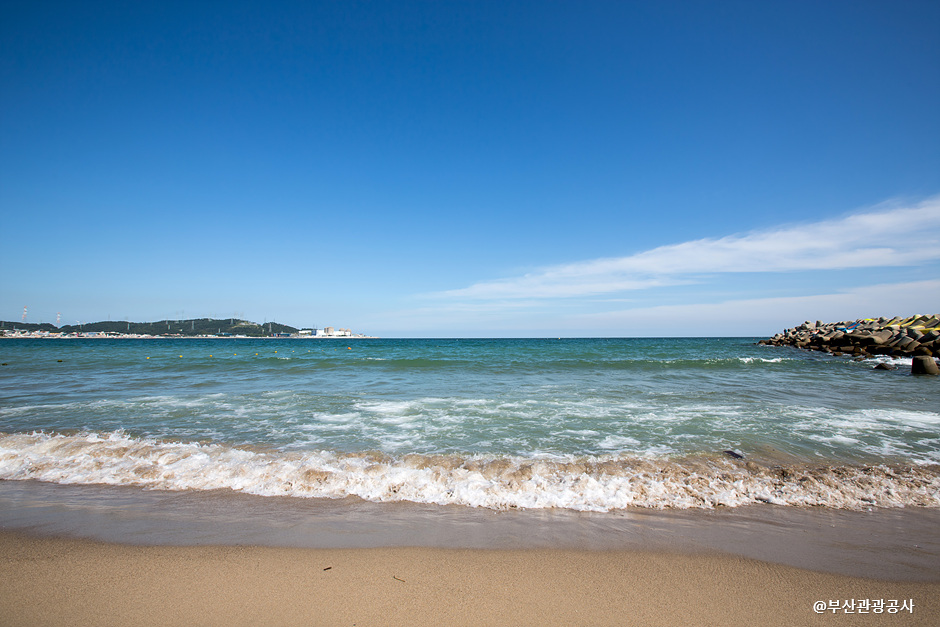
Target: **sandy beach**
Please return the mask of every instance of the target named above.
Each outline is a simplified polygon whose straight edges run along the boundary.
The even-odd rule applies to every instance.
[[[347,350],[313,342],[297,353],[297,344],[234,340],[145,342],[8,341],[0,398],[0,626],[59,625],[727,625],[940,624],[940,485],[935,381],[836,357],[757,345],[747,338],[476,341],[378,340]]]
[[[420,548],[320,549],[261,547],[189,547],[120,545],[83,540],[33,537],[13,532],[1,532],[0,545],[0,625],[304,625],[768,625],[850,624],[855,625],[935,625],[940,617],[940,582],[892,582],[823,573],[725,555],[688,555],[631,551],[519,550],[477,550]],[[815,601],[885,600],[884,613],[851,614],[814,613]],[[914,607],[889,614],[890,600],[913,600]]]

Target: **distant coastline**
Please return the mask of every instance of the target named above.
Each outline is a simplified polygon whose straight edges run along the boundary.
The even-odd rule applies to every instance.
[[[328,326],[323,328],[310,327],[298,328],[274,322],[259,323],[233,318],[219,319],[199,318],[182,320],[162,320],[154,322],[107,321],[58,326],[48,323],[37,323],[0,321],[0,338],[20,338],[63,339],[84,338],[100,339],[107,338],[127,339],[234,338],[363,339],[374,339],[376,337],[354,332],[349,329]]]

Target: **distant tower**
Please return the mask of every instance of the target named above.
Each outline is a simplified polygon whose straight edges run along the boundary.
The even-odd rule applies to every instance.
[[[22,322],[25,322],[27,318],[27,306],[24,306],[23,311],[22,318]]]
[[[61,314],[60,312],[57,312],[56,322],[56,326],[58,327],[60,326]]]

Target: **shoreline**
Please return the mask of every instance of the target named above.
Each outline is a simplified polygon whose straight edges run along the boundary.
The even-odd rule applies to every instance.
[[[547,342],[472,347],[376,341],[368,351],[303,350],[286,344],[260,360],[150,359],[192,354],[184,341],[156,350],[114,342],[110,348],[32,341],[13,347],[5,385],[4,474],[0,490],[0,625],[94,624],[480,625],[501,624],[645,625],[730,624],[802,625],[829,622],[858,602],[913,601],[913,610],[856,615],[853,624],[913,623],[940,624],[940,511],[933,379],[892,376],[892,385],[872,385],[868,365],[827,357],[773,356],[752,342],[618,342],[549,347]],[[600,365],[595,355],[616,352],[615,359]],[[830,615],[814,620],[816,602]],[[291,347],[312,356],[292,360]],[[196,353],[215,354],[208,341]]]
[[[833,612],[817,613],[813,604],[839,601],[838,613],[847,613],[841,603],[866,601],[870,613],[854,615],[853,624],[880,625],[894,617],[908,625],[935,625],[940,614],[940,582],[890,582],[815,572],[727,555],[612,550],[383,548],[363,549],[310,549],[243,546],[132,546],[62,538],[41,538],[0,530],[0,625],[92,624],[101,626],[188,625],[576,625],[760,624],[770,626],[831,622]],[[871,602],[883,602],[881,614],[872,612]],[[913,601],[913,609],[899,609],[901,603]]]
[[[893,508],[858,511],[762,504],[710,510],[663,510],[636,508],[606,513],[550,509],[497,511],[492,509],[396,502],[376,503],[355,498],[327,499],[257,496],[228,491],[156,491],[124,486],[63,485],[32,481],[0,481],[0,530],[46,539],[58,537],[137,546],[261,546],[304,549],[359,549],[413,547],[448,550],[570,550],[574,551],[669,552],[689,555],[720,554],[820,572],[885,580],[940,582],[940,510],[933,508]]]

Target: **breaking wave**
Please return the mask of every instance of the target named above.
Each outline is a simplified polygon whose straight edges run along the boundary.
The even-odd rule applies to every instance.
[[[534,457],[471,455],[390,455],[378,452],[348,453],[332,451],[284,452],[243,449],[220,444],[206,444],[136,438],[119,431],[100,433],[0,433],[0,480],[36,480],[67,484],[100,484],[134,486],[159,490],[207,490],[228,489],[256,495],[319,498],[357,497],[374,502],[405,501],[493,508],[560,508],[584,511],[606,511],[628,508],[699,508],[732,507],[758,503],[850,509],[915,506],[940,507],[940,466],[760,465],[748,460],[700,457],[657,459],[618,455]]]

